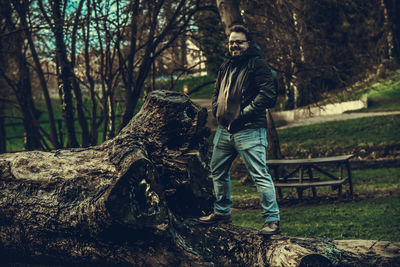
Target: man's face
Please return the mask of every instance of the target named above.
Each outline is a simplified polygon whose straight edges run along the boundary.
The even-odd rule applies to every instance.
[[[249,40],[248,42],[246,36],[244,33],[240,32],[232,32],[229,37],[229,51],[231,55],[231,56],[235,57],[240,56],[249,48]]]

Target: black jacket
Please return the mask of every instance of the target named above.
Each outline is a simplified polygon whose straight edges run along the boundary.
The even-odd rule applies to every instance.
[[[275,105],[277,96],[276,88],[274,82],[271,70],[267,63],[260,58],[260,51],[258,47],[250,46],[243,55],[237,58],[230,58],[222,64],[219,70],[214,88],[212,103],[212,111],[215,118],[218,107],[218,97],[220,90],[221,79],[225,76],[226,72],[234,68],[240,68],[239,72],[245,73],[243,75],[239,75],[234,84],[241,87],[241,98],[240,115],[231,123],[230,132],[233,133],[246,129],[253,128],[267,128],[266,109],[271,108]]]

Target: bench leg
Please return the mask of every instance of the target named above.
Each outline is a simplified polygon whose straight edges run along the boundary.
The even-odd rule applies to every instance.
[[[303,165],[301,165],[299,171],[299,183],[303,183],[304,171]],[[298,199],[301,200],[302,198],[303,188],[298,188],[297,186],[296,190],[297,188]]]
[[[313,182],[313,176],[312,172],[311,167],[308,167],[307,169],[310,180],[310,182]],[[312,193],[314,198],[318,197],[317,196],[317,194],[316,187],[312,187]]]
[[[301,200],[302,200],[302,198],[303,188],[295,188],[297,189],[298,199]]]
[[[346,164],[348,179],[350,194],[350,196],[353,196],[353,192],[352,177],[351,169],[350,164],[348,161]]]
[[[312,187],[312,193],[314,198],[318,197],[317,196],[316,188],[314,187]]]
[[[277,188],[279,199],[282,199],[283,198],[282,191],[280,187]]]

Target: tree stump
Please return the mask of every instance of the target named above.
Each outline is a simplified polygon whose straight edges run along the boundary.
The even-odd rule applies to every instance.
[[[213,200],[212,183],[208,177],[208,141],[209,129],[205,127],[207,111],[192,103],[185,94],[165,91],[156,91],[148,95],[141,110],[115,138],[97,146],[87,148],[58,150],[47,152],[37,151],[0,154],[0,256],[3,263],[43,264],[54,265],[117,265],[150,266],[326,266],[378,264],[399,263],[399,243],[377,243],[369,249],[357,250],[363,243],[358,243],[357,247],[346,241],[337,242],[315,239],[281,237],[273,239],[265,239],[254,230],[231,225],[201,226],[191,219],[211,212]]]

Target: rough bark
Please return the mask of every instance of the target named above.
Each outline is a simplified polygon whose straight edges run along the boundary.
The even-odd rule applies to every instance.
[[[75,264],[90,265],[177,266],[312,266],[344,266],[399,263],[399,253],[400,247],[398,243],[378,242],[373,246],[362,241],[366,249],[362,250],[353,242],[285,237],[281,236],[271,239],[264,238],[258,235],[256,230],[229,225],[215,226],[204,226],[197,224],[193,218],[210,212],[213,200],[212,185],[208,178],[207,155],[209,129],[205,127],[207,112],[193,104],[185,94],[163,91],[153,91],[147,98],[141,110],[115,138],[97,146],[87,148],[58,150],[48,152],[34,151],[0,155],[0,255],[2,262],[68,265]]]
[[[240,12],[239,6],[240,4],[240,0],[216,0],[217,7],[222,21],[224,25],[226,35],[229,36],[230,33],[229,30],[230,27],[236,24],[243,24],[243,20],[241,15]]]

